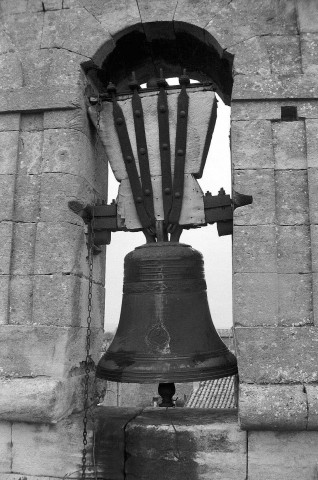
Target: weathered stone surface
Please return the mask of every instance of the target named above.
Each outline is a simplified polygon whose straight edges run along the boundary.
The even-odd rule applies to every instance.
[[[174,14],[174,22],[188,22],[189,24],[198,26],[204,28],[207,24],[219,11],[221,9],[227,6],[228,2],[227,0],[219,0],[212,2],[203,1],[197,2],[192,2],[188,0],[179,0],[177,3]]]
[[[279,273],[306,273],[311,272],[311,260],[310,237],[310,233],[309,226],[303,225],[305,226],[279,226],[277,229],[277,265]]]
[[[77,375],[64,379],[60,379],[50,378],[42,376],[37,378],[14,378],[8,379],[4,378],[0,379],[1,394],[0,407],[0,421],[5,420],[13,422],[55,423],[66,417],[76,410],[80,412],[83,408],[84,388],[84,376]],[[93,382],[91,378],[89,396],[90,402],[93,395]]]
[[[15,175],[10,175],[4,174],[0,176],[0,200],[1,204],[0,221],[8,221],[12,220],[13,214],[14,195],[15,183]]]
[[[87,136],[78,131],[71,129],[54,129],[44,131],[43,162],[43,173],[68,173],[81,176],[87,180],[91,185],[95,185],[99,192],[103,192],[106,199],[107,191],[107,160],[105,157],[95,161],[95,156],[94,147]]]
[[[286,326],[301,326],[313,323],[312,283],[312,274],[278,274],[279,319],[278,324]]]
[[[313,273],[312,279],[313,285],[313,306],[314,318],[314,322],[315,326],[318,326],[318,273]]]
[[[310,229],[311,233],[311,246],[312,264],[312,268],[313,272],[317,273],[318,271],[318,225],[311,225]]]
[[[314,99],[312,100],[300,100],[294,99],[292,100],[278,101],[272,102],[264,100],[258,101],[256,100],[252,102],[238,101],[233,101],[231,108],[231,116],[232,120],[281,120],[281,106],[296,106],[299,117],[309,118],[318,118],[318,101]]]
[[[133,27],[134,30],[142,30],[141,20],[137,3],[135,0],[122,0],[115,2],[108,2],[106,10],[104,0],[95,0],[93,3],[89,0],[82,0],[81,3],[84,8],[95,18],[101,23],[102,27],[112,35],[116,41],[117,34],[125,29],[129,29],[129,27]]]
[[[2,73],[0,83],[0,89],[6,89],[10,87],[15,88],[23,86],[23,76],[22,72],[21,63],[18,57],[15,53],[9,53],[7,54],[0,55],[0,66]]]
[[[318,93],[318,81],[316,75],[302,74],[295,74],[290,76],[270,75],[272,76],[249,75],[239,75],[234,83],[234,87],[232,96],[234,100],[250,100],[265,99],[263,100],[273,99],[273,100],[302,98],[307,99],[317,99]]]
[[[126,465],[126,478],[130,480],[134,478],[151,480],[170,476],[207,480],[211,478],[211,471],[214,479],[246,479],[246,434],[238,429],[236,412],[224,411],[207,411],[183,408],[169,410],[169,414],[161,409],[147,409],[133,420],[129,422],[126,428],[126,450],[128,454]]]
[[[12,442],[11,424],[10,422],[0,421],[0,472],[10,472],[11,468],[12,456],[12,447],[11,440]]]
[[[234,190],[240,193],[254,196],[253,197],[253,203],[244,207],[241,207],[235,210],[234,221],[235,225],[249,225],[272,224],[275,222],[275,189],[274,170],[272,169],[257,170],[236,170],[233,172],[234,176]]]
[[[307,326],[302,327],[263,327],[249,328],[236,327],[235,333],[240,379],[243,383],[252,383],[265,384],[270,383],[317,382],[318,378],[318,373],[316,367],[318,359],[318,352],[317,348],[318,336],[318,328]]]
[[[73,370],[77,370],[85,359],[86,329],[73,327],[52,327],[42,326],[0,325],[1,358],[2,376],[15,378],[20,377],[29,377],[46,376],[61,377],[65,376]],[[92,357],[96,362],[99,358],[102,339],[101,329],[93,328],[91,338],[91,349]],[[15,354],[19,351],[19,355]]]
[[[257,74],[266,76],[271,74],[271,66],[267,49],[264,41],[264,37],[255,36],[250,38],[231,47],[231,53],[234,54],[234,75],[244,74],[245,75]]]
[[[56,275],[43,275],[35,276],[34,283],[34,298],[32,323],[45,325],[85,327],[87,323],[88,281],[87,279],[72,275]],[[105,292],[104,287],[98,284],[93,284],[92,321],[92,326],[98,328],[103,328],[104,318]]]
[[[307,168],[306,147],[306,137],[304,121],[289,122],[276,122],[272,124],[273,132],[273,139],[275,163],[275,169],[303,169]]]
[[[233,277],[233,304],[234,326],[241,326],[276,325],[278,322],[279,298],[278,293],[278,279],[276,273],[235,273]]]
[[[260,225],[258,226],[234,226],[233,245],[233,273],[241,272],[268,273],[273,273],[277,271],[276,235],[275,226],[264,225],[266,226]]]
[[[263,37],[267,50],[270,62],[271,70],[271,74],[286,75],[298,74],[303,73],[302,70],[300,46],[299,35],[280,35],[272,35]]]
[[[7,324],[8,322],[8,312],[9,280],[9,276],[7,275],[0,275],[0,324]]]
[[[15,199],[13,220],[17,222],[36,222],[39,220],[40,208],[39,200],[40,192],[40,175],[25,175],[21,174],[17,176],[15,188],[16,190]]]
[[[38,111],[56,109],[73,109],[80,108],[82,101],[82,92],[77,86],[67,85],[61,85],[57,86],[31,87],[28,86],[15,89],[0,90],[0,112],[4,113],[9,112],[34,111]]]
[[[20,136],[24,137],[22,132],[43,131],[43,123],[44,115],[45,114],[41,113],[31,112],[33,113],[21,113]],[[25,140],[23,139],[23,144]],[[21,152],[21,148],[20,146],[20,150]]]
[[[307,155],[308,167],[318,168],[318,119],[306,119],[306,127],[307,149]]]
[[[85,134],[89,131],[89,124],[88,117],[86,112],[86,108],[83,104],[84,107],[73,110],[58,110],[48,111],[44,112],[44,129],[57,129],[57,128],[78,130]]]
[[[245,430],[306,430],[307,426],[307,402],[306,393],[302,385],[252,385],[241,383],[239,391],[239,420],[241,428]]]
[[[310,222],[314,224],[318,224],[318,191],[317,187],[318,183],[318,168],[309,168],[308,171],[308,179],[309,201],[309,210]]]
[[[58,173],[44,173],[41,177],[41,221],[46,222],[56,222],[63,221],[83,226],[83,221],[81,217],[73,212],[68,206],[68,202],[76,200],[83,205],[93,204],[94,200],[94,192],[92,188],[85,179],[78,175]]]
[[[300,31],[301,33],[308,32],[318,32],[318,8],[317,3],[313,0],[297,0],[298,8],[298,15]]]
[[[14,130],[19,130],[20,124],[20,114],[18,113],[1,113],[0,116],[0,132],[6,132]]]
[[[12,437],[13,460],[12,467],[13,471],[23,472],[28,478],[29,475],[48,476],[54,475],[61,477],[74,472],[78,474],[81,470],[82,442],[82,433],[83,427],[82,418],[82,414],[75,414],[59,422],[55,425],[17,422],[13,424]],[[92,431],[88,432],[88,443],[92,443]]]
[[[4,18],[4,26],[7,31],[10,32],[10,38],[15,47],[18,52],[22,53],[21,58],[26,54],[28,54],[31,50],[40,48],[41,36],[42,36],[44,11],[38,12],[23,13],[23,15],[9,15]]]
[[[0,222],[0,237],[2,240],[2,246],[0,250],[0,275],[6,275],[10,274],[11,257],[12,235],[12,222]]]
[[[18,131],[4,131],[0,133],[0,174],[16,174],[16,168],[18,153]]]
[[[9,324],[32,324],[32,315],[33,293],[33,277],[27,275],[17,276],[11,276],[9,293],[10,291],[9,304]]]
[[[274,168],[274,163],[273,152],[271,147],[272,141],[272,136],[271,125],[269,121],[233,121],[231,128],[231,140],[232,158],[233,166],[237,169]]]
[[[317,76],[318,70],[318,61],[317,57],[318,41],[318,33],[303,33],[300,37],[301,41],[302,61],[302,65],[304,73],[311,74],[316,74]]]
[[[309,223],[309,207],[307,170],[284,170],[282,171],[275,171],[276,203],[276,212],[278,225],[300,225]]]
[[[39,131],[23,131],[20,136],[19,147],[19,173],[24,174],[33,175],[41,173],[42,161],[43,136],[43,132]]]
[[[249,449],[248,462],[249,480],[280,480],[284,479],[293,480],[310,480],[314,479],[317,471],[317,450],[318,432],[252,432],[248,434],[248,441]]]
[[[316,385],[306,385],[305,387],[307,395],[308,409],[308,424],[307,426],[308,430],[318,430],[318,386]]]
[[[41,48],[62,48],[89,58],[92,58],[98,48],[103,45],[109,40],[112,44],[112,39],[109,33],[101,25],[99,21],[84,8],[79,8],[75,9],[65,9],[57,11],[50,11],[45,14],[42,39],[41,44]]]
[[[25,275],[33,273],[34,253],[35,246],[36,224],[32,223],[15,223],[13,231],[14,232],[13,241],[12,262],[11,273],[15,275]]]

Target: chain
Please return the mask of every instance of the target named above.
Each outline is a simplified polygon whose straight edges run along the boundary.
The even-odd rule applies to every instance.
[[[89,275],[88,302],[87,328],[86,335],[86,344],[85,349],[86,353],[85,366],[84,400],[83,434],[82,466],[82,472],[81,476],[82,480],[86,480],[87,460],[87,446],[88,442],[87,437],[88,434],[87,429],[88,420],[89,400],[89,385],[90,375],[93,365],[93,361],[90,354],[91,338],[92,310],[93,286],[93,280],[94,236],[94,213],[95,199],[94,201],[92,211],[92,218],[88,228],[88,253]],[[95,150],[97,157],[97,145],[100,126],[100,113],[102,105],[99,98],[96,110],[97,110],[97,130]],[[94,461],[95,476],[96,478],[95,459]],[[93,432],[94,440],[95,442],[95,432]],[[94,450],[93,455],[94,457]]]

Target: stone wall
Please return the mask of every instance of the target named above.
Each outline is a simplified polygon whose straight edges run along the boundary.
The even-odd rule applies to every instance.
[[[107,199],[107,158],[87,117],[84,97],[85,77],[83,68],[100,67],[127,31],[142,31],[149,42],[161,38],[172,39],[184,31],[218,53],[221,64],[228,52],[234,56],[231,137],[234,189],[254,196],[254,203],[237,211],[233,236],[235,336],[240,378],[239,421],[246,432],[239,430],[233,418],[229,429],[225,419],[210,423],[199,414],[182,423],[176,410],[175,428],[192,432],[180,446],[186,452],[201,452],[189,467],[192,478],[307,479],[315,479],[317,432],[318,425],[317,360],[318,271],[317,162],[318,132],[318,8],[316,0],[216,0],[194,2],[190,0],[150,2],[143,0],[95,0],[1,0],[0,5],[1,20],[0,39],[0,175],[2,208],[0,214],[0,235],[3,240],[0,256],[0,343],[1,386],[0,411],[0,473],[5,480],[59,478],[80,469],[82,441],[82,393],[88,278],[87,250],[84,224],[68,207],[69,199],[91,204],[94,198]],[[147,430],[165,460],[165,420],[150,413],[133,421],[123,414],[119,427],[123,449],[117,455],[130,461],[108,478],[129,478],[151,478],[151,447],[146,451],[140,443],[142,428]],[[92,338],[92,356],[96,362],[100,348],[103,314],[105,251],[94,261],[94,320]],[[217,438],[217,428],[233,430],[233,435],[227,449],[223,458],[210,438]],[[232,463],[236,451],[239,456],[240,474],[222,471],[220,466]],[[294,121],[285,121],[283,106],[298,107]],[[173,459],[176,478],[185,455],[181,452]],[[111,442],[110,429],[99,435],[99,443]],[[106,409],[99,416],[112,416]],[[160,478],[166,477],[164,463]],[[228,88],[224,99],[230,100]],[[94,436],[89,432],[90,446]]]

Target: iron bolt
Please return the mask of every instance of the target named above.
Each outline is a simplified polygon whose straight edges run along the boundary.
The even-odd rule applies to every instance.
[[[139,110],[135,110],[135,115],[138,117],[142,116],[141,115],[141,111]]]
[[[140,151],[140,154],[144,155],[146,153],[146,149],[144,148],[140,148],[139,153]]]
[[[133,162],[132,161],[132,157],[131,156],[127,156],[126,158],[126,162],[129,163]]]
[[[116,119],[117,126],[118,125],[122,125],[123,123],[123,119],[120,117]]]
[[[166,195],[170,195],[171,191],[171,189],[170,188],[166,188],[165,187],[164,192]]]
[[[159,110],[160,108],[160,112],[165,113],[166,112],[166,108],[165,105],[160,105]]]
[[[136,201],[137,199],[137,203],[142,203],[143,200],[142,197],[137,197]]]
[[[164,143],[162,145],[163,150],[168,150],[168,144]]]
[[[184,151],[182,149],[178,149],[177,153],[179,157],[180,156],[183,156],[184,155]]]
[[[150,189],[145,189],[145,191],[144,192],[146,196],[150,196],[151,192]]]
[[[174,196],[176,197],[174,198],[181,198],[181,193],[180,192],[176,192]]]
[[[186,112],[183,110],[181,110],[180,113],[180,117],[184,118],[186,116]]]

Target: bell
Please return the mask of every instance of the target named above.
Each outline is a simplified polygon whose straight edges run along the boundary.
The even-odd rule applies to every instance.
[[[214,379],[237,374],[237,364],[236,359],[219,337],[212,322],[207,299],[203,260],[201,253],[187,245],[176,242],[157,242],[139,246],[125,257],[123,297],[120,320],[116,334],[108,350],[99,362],[96,373],[98,377],[118,382],[149,383],[158,382],[162,383],[187,382]]]

